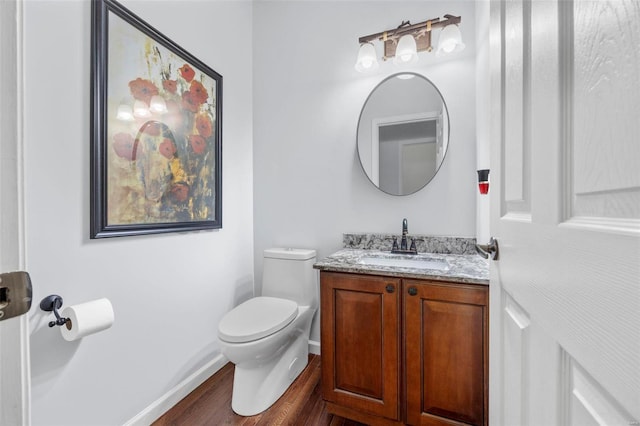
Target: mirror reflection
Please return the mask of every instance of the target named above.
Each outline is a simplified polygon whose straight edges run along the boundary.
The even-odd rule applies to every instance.
[[[434,177],[442,163],[448,146],[449,132],[449,121],[446,106],[438,89],[426,77],[413,73],[399,73],[386,78],[371,92],[362,109],[358,125],[357,140],[357,150],[362,167],[371,182],[382,191],[394,195],[408,195],[420,190]]]

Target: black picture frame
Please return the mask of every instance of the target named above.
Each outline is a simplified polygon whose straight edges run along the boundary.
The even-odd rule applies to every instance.
[[[90,239],[222,228],[222,76],[162,34],[115,0],[93,0],[91,14],[91,126]]]

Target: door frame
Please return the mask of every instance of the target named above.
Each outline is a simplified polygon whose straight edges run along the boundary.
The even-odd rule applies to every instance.
[[[421,121],[438,121],[439,116],[437,111],[431,111],[427,112],[423,112],[393,116],[375,118],[372,120],[371,141],[371,181],[377,186],[379,186],[379,135],[380,127],[397,124],[403,124]]]
[[[23,108],[24,87],[23,74],[23,0],[0,2],[0,50],[3,60],[0,69],[0,143],[0,271],[26,270],[25,257],[24,170]],[[27,425],[31,424],[30,407],[30,376],[29,333],[28,314],[0,322],[0,424],[12,424]]]

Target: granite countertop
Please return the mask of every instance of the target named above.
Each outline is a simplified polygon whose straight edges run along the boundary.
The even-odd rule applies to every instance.
[[[400,277],[408,278],[427,279],[454,282],[485,285],[489,285],[489,261],[475,254],[425,253],[420,253],[416,255],[392,254],[388,251],[344,248],[315,263],[314,268],[323,271],[328,271]],[[363,257],[368,257],[398,259],[413,259],[445,261],[451,266],[446,270],[424,269],[411,267],[385,266],[374,264],[365,264],[359,263]]]

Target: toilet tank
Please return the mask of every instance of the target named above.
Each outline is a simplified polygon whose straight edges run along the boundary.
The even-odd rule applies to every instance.
[[[318,304],[317,273],[313,268],[316,258],[316,251],[308,249],[278,248],[272,248],[264,251],[262,290],[262,295],[287,299],[295,301],[301,306],[311,306],[315,308]]]

